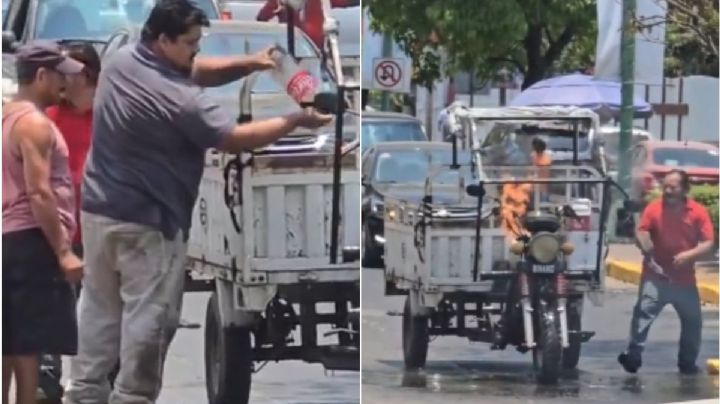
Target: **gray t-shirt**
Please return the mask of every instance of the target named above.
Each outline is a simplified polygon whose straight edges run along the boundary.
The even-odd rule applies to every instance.
[[[92,145],[87,158],[82,190],[82,210],[123,221],[147,225],[160,230],[168,240],[174,238],[178,230],[182,230],[187,240],[192,212],[204,166],[205,150],[219,145],[224,137],[230,134],[236,124],[230,113],[211,100],[203,90],[192,82],[187,73],[183,73],[155,55],[146,45],[140,43],[127,46],[119,50],[103,68],[96,93],[94,108]]]

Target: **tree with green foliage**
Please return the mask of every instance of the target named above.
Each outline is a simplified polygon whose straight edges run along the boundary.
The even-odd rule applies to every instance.
[[[666,24],[666,48],[665,71],[666,76],[675,77],[686,75],[706,75],[718,77],[718,28],[720,21],[718,17],[718,9],[719,5],[717,0],[655,0],[666,10],[665,16],[651,16],[635,21],[636,29],[642,31],[661,24]]]
[[[494,1],[432,0],[365,0],[364,5],[368,8],[374,30],[387,34],[413,59],[414,79],[418,84],[427,87],[444,75],[463,70],[474,73],[479,80],[493,79],[499,71],[505,69],[520,73],[524,78],[522,85],[523,89],[546,77],[561,67],[588,67],[581,65],[590,61],[594,52],[594,38],[592,34],[596,31],[596,11],[595,0],[516,0]],[[445,52],[446,60],[442,63],[441,49]],[[588,37],[593,42],[593,46],[589,46]]]

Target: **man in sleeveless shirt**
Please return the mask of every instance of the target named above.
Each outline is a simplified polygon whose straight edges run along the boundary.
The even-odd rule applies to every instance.
[[[92,145],[86,163],[83,183],[81,220],[86,273],[79,302],[79,353],[71,360],[70,381],[66,394],[67,404],[102,403],[155,403],[160,392],[165,356],[178,324],[182,302],[185,257],[192,212],[204,166],[206,149],[213,148],[233,154],[271,144],[300,126],[314,128],[329,124],[332,118],[305,110],[280,117],[237,125],[231,113],[210,99],[201,86],[221,85],[238,79],[253,71],[271,68],[273,64],[267,53],[246,57],[195,59],[204,27],[209,25],[206,15],[189,0],[159,0],[144,25],[140,43],[127,45],[112,56],[101,72],[94,108]],[[120,370],[112,391],[106,377],[120,356]]]
[[[40,354],[73,355],[77,349],[77,330],[74,295],[69,282],[78,282],[82,276],[83,262],[71,251],[71,242],[76,226],[74,215],[74,196],[68,164],[68,148],[61,134],[44,113],[45,108],[58,102],[64,83],[64,75],[80,73],[83,65],[65,56],[56,43],[37,41],[24,46],[17,51],[18,93],[3,109],[3,183],[3,255],[2,259],[3,295],[3,402],[8,402],[9,386],[12,376],[16,378],[17,404],[35,404],[38,379]]]

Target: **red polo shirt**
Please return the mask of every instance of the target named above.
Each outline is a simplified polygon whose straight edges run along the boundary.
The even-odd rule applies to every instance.
[[[92,109],[81,113],[69,106],[62,105],[50,107],[46,110],[47,115],[55,124],[62,134],[68,146],[69,152],[69,163],[73,183],[75,187],[76,203],[76,218],[79,224],[80,198],[80,188],[82,181],[86,156],[90,147],[91,142],[92,116]],[[75,244],[81,242],[81,237],[80,226],[75,235],[73,241]]]
[[[649,232],[654,246],[653,256],[655,260],[662,268],[673,283],[685,285],[695,284],[694,261],[679,267],[673,265],[674,256],[681,252],[695,248],[698,244],[704,241],[713,240],[714,236],[713,226],[708,213],[704,206],[691,199],[687,199],[685,205],[679,210],[666,208],[660,198],[648,204],[642,215],[638,230]],[[643,277],[658,280],[664,280],[661,276],[644,267],[643,272]]]

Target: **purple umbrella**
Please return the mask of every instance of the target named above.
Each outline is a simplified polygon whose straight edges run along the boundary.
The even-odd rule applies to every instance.
[[[609,117],[618,117],[621,105],[621,83],[596,79],[592,76],[581,74],[573,74],[546,79],[538,82],[523,91],[511,101],[510,106],[574,106],[591,109],[601,115]],[[641,98],[634,97],[634,118],[643,118],[652,115],[652,106]]]

